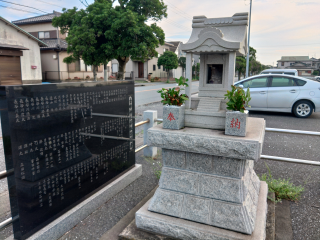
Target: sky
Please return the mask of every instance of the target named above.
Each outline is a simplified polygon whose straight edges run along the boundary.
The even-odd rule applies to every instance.
[[[266,65],[276,65],[281,56],[306,56],[320,58],[320,0],[252,0],[252,13],[250,37],[250,46],[257,50],[257,60]],[[250,11],[250,0],[163,0],[168,7],[168,17],[157,24],[164,30],[166,37],[166,41],[178,41],[187,42],[191,34],[192,16],[204,15],[208,18],[229,17],[236,13]],[[66,1],[60,0],[0,0],[0,16],[12,21],[44,14],[44,12],[61,11],[62,7],[71,8],[75,6],[79,8],[84,8],[83,4],[78,0],[70,0]],[[29,6],[30,8],[14,5],[8,2]],[[86,0],[90,4],[94,0]]]

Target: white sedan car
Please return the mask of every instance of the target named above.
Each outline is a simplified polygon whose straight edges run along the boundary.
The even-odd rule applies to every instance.
[[[307,118],[314,112],[320,112],[320,82],[315,81],[304,78],[293,76],[288,76],[281,74],[269,74],[267,75],[258,75],[244,79],[235,83],[234,85],[241,87],[245,90],[250,87],[251,98],[252,98],[249,104],[252,107],[248,109],[250,110],[284,112],[290,112],[294,113],[296,117],[303,118]]]

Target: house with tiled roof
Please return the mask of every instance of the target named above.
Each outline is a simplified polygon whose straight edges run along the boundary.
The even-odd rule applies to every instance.
[[[166,51],[171,51],[176,53],[179,59],[180,56],[179,53],[179,46],[181,42],[165,42],[164,44],[157,47],[156,50],[158,53],[158,57],[154,57],[147,60],[143,62],[136,60],[130,58],[130,59],[126,65],[126,70],[125,77],[128,78],[133,76],[135,80],[144,80],[148,78],[149,74],[151,79],[155,77],[160,78],[167,79],[167,72],[163,66],[157,66],[158,58]],[[170,70],[169,75],[170,78],[180,78],[180,76],[183,76],[183,70],[180,66],[176,69]],[[112,64],[111,71],[114,76],[117,74],[119,66],[117,59],[112,59]]]
[[[21,28],[0,16],[0,85],[16,85],[27,84],[42,83],[42,72],[40,56],[40,48],[44,47],[48,47],[48,45]]]
[[[91,66],[87,66],[81,59],[74,63],[68,64],[64,63],[63,59],[68,56],[67,49],[68,45],[66,40],[67,34],[61,34],[59,28],[52,26],[52,19],[61,15],[60,12],[53,11],[53,13],[43,15],[24,19],[18,20],[12,22],[33,36],[46,44],[47,45],[40,48],[41,52],[41,61],[43,81],[66,81],[76,79],[83,79],[87,80],[93,78],[93,74]],[[103,65],[98,68],[97,78],[99,79],[104,77],[104,70]]]
[[[276,61],[278,62],[277,68],[284,69],[294,69],[298,70],[298,75],[301,76],[306,76],[304,77],[312,76],[313,71],[317,70],[318,72],[320,69],[320,59],[310,58],[308,57],[310,56],[282,56],[280,60]]]

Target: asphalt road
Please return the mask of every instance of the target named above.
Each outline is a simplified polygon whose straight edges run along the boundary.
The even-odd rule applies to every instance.
[[[171,88],[177,86],[177,84],[161,84],[155,83],[154,85],[135,87],[135,106],[137,106],[154,102],[161,101],[161,99],[160,95],[157,91],[163,88]],[[199,83],[197,80],[196,82],[192,82],[192,93],[198,92]]]

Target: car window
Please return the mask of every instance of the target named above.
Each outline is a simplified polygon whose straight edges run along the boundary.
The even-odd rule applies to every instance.
[[[245,81],[239,84],[242,84],[244,88],[258,88],[267,87],[267,83],[268,77],[260,77],[262,78],[257,78],[246,81]]]
[[[291,78],[283,77],[273,77],[272,82],[270,87],[284,87],[297,86],[296,82]]]
[[[295,79],[296,82],[298,86],[304,86],[306,83],[307,82],[299,79]]]

